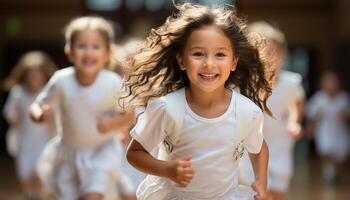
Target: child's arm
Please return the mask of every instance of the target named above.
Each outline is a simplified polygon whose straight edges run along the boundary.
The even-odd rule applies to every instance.
[[[192,179],[194,175],[194,170],[191,164],[191,156],[189,156],[175,160],[169,161],[165,161],[159,160],[155,158],[148,152],[144,148],[140,143],[133,139],[130,144],[128,148],[127,155],[127,159],[129,163],[139,170],[145,173],[157,176],[168,178],[180,185],[180,186],[185,187],[189,184]]]
[[[249,153],[249,155],[253,168],[255,177],[255,181],[252,185],[253,190],[257,192],[256,196],[255,194],[255,199],[257,200],[261,200],[266,199],[267,193],[266,195],[267,185],[267,174],[268,164],[269,154],[268,147],[265,141],[264,140],[260,152],[256,154]]]
[[[52,111],[51,106],[47,104],[41,106],[37,103],[35,102],[30,106],[29,110],[29,114],[31,118],[34,122],[36,122],[40,123],[45,121],[49,121],[49,120],[53,114]]]
[[[59,72],[56,72],[43,89],[36,98],[34,102],[30,107],[29,110],[29,114],[31,118],[34,122],[40,122],[49,121],[52,119],[53,115],[52,105],[57,105],[54,103],[57,103],[60,95],[59,94],[58,85],[59,75],[60,77]]]
[[[132,110],[130,110],[118,115],[106,116],[104,116],[102,115],[98,117],[98,122],[97,127],[98,125],[98,129],[101,133],[105,133],[109,132],[113,130],[120,130],[126,132],[124,131],[129,130],[135,122],[135,118],[134,111]]]
[[[3,114],[5,118],[9,125],[14,126],[17,124],[20,119],[19,112],[19,99],[21,98],[22,90],[20,86],[14,86],[11,90],[4,106],[3,110]]]
[[[288,120],[287,127],[288,132],[292,135],[294,139],[299,139],[301,136],[302,128],[301,123],[303,115],[304,109],[304,99],[302,98],[298,98],[292,104],[289,109],[289,116]]]

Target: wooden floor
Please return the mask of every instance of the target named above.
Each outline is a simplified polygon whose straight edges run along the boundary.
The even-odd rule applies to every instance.
[[[319,161],[316,157],[311,159],[301,155],[299,159],[298,156],[296,160],[295,175],[292,181],[291,185],[291,189],[289,193],[289,200],[350,200],[350,163],[347,163],[344,168],[347,169],[341,176],[338,181],[335,185],[328,185],[323,182],[320,173],[320,166]],[[7,158],[0,158],[0,200],[20,200],[24,199],[21,195],[16,179],[12,160]]]

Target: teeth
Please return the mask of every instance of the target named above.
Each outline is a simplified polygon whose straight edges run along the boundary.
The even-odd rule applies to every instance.
[[[213,78],[217,75],[215,74],[199,74],[202,76],[208,78]]]

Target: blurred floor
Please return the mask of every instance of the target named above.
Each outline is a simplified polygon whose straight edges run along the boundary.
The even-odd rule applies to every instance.
[[[289,200],[350,200],[350,170],[345,170],[350,168],[350,162],[344,167],[344,172],[337,182],[334,186],[327,185],[322,182],[322,178],[320,174],[320,164],[317,159],[313,159],[310,161],[306,161],[308,160],[303,158],[296,160],[296,172],[291,185],[291,190],[289,193]],[[21,200],[25,199],[22,197],[19,189],[17,180],[15,178],[15,173],[13,165],[13,161],[7,158],[0,158],[0,200]],[[310,162],[310,165],[307,163]]]

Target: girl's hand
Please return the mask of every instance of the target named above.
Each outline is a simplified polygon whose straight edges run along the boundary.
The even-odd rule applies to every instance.
[[[171,179],[173,181],[178,184],[182,187],[186,187],[190,182],[194,176],[194,170],[191,164],[191,160],[192,158],[191,156],[187,156],[173,161],[169,161],[169,164],[167,168],[167,178]]]
[[[289,121],[291,122],[288,122],[287,126],[287,130],[295,140],[297,140],[301,138],[302,136],[301,131],[302,133],[302,128],[300,124],[297,122]]]
[[[110,132],[112,129],[113,131],[113,120],[109,117],[107,117],[102,115],[98,117],[97,122],[97,127],[99,132],[103,134]]]
[[[264,185],[260,183],[259,180],[256,180],[251,186],[253,190],[258,194],[254,195],[254,200],[266,200],[267,198],[267,196],[266,187],[262,186]]]
[[[43,111],[42,115],[43,121],[48,122],[50,122],[53,118],[53,116],[54,114],[51,106],[47,104],[46,104],[42,106],[42,113]]]

